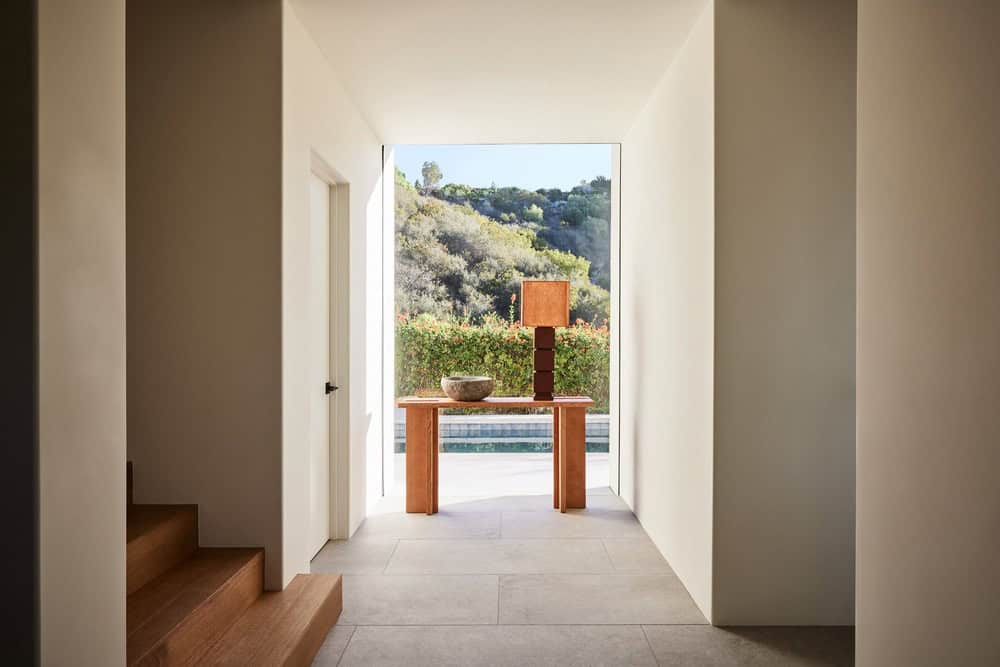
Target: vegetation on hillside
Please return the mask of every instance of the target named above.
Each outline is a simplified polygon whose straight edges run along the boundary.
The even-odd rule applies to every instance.
[[[436,187],[442,175],[435,163],[423,164],[424,186],[417,180],[412,185],[401,171],[396,172],[396,310],[401,313],[453,317],[477,323],[490,312],[506,318],[513,307],[511,301],[523,279],[568,279],[571,283],[571,318],[599,325],[607,322],[610,306],[609,200],[610,180],[600,176],[567,192],[556,189],[525,190],[513,187],[476,188],[455,184]]]

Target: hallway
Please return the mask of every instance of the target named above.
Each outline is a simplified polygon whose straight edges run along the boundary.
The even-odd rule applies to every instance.
[[[400,498],[388,497],[351,540],[330,542],[312,562],[312,572],[338,572],[344,574],[344,612],[315,659],[315,665],[658,665],[853,665],[853,633],[851,628],[744,629],[734,632],[711,627],[625,504],[608,489],[590,489],[588,509],[561,515],[551,509],[551,495],[512,496],[485,498],[442,497],[439,515],[404,514]]]

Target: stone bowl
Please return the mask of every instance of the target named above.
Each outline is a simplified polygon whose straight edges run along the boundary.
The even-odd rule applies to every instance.
[[[441,378],[441,388],[448,397],[456,401],[470,402],[479,401],[490,395],[496,386],[493,378],[484,376],[449,376]]]

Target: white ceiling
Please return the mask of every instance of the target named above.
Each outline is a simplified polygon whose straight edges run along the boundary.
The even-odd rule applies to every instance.
[[[499,143],[616,142],[622,139],[687,35],[705,0],[292,0],[298,16],[320,46],[372,127],[385,143]]]

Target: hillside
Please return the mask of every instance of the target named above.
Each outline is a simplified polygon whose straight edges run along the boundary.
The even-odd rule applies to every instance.
[[[457,317],[479,323],[488,313],[495,313],[504,319],[516,319],[520,309],[511,300],[523,279],[568,279],[571,283],[571,318],[601,324],[608,318],[610,305],[609,226],[608,221],[610,182],[601,177],[566,192],[559,190],[530,191],[517,188],[475,188],[452,184],[440,188],[418,189],[398,170],[396,176],[396,310],[408,314],[428,313],[440,317]]]

